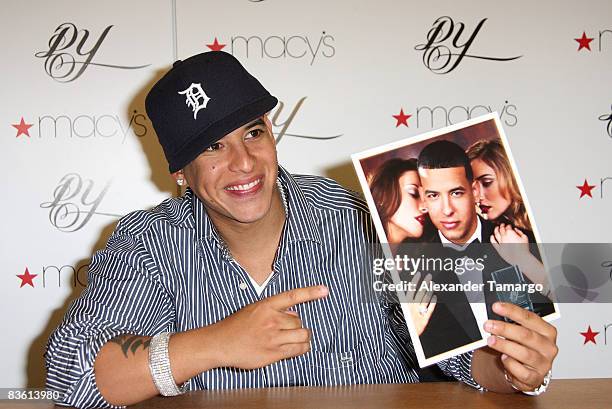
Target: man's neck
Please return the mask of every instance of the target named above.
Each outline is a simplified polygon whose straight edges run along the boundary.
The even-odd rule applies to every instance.
[[[273,237],[280,236],[286,217],[278,188],[275,188],[272,198],[270,209],[265,216],[256,222],[248,223],[243,223],[223,217],[210,215],[213,223],[230,250],[239,249],[245,247],[251,248],[256,247],[266,241]],[[262,242],[261,238],[268,238]]]
[[[220,236],[227,246],[233,258],[258,282],[264,281],[272,270],[272,265],[280,240],[286,218],[285,210],[278,187],[275,186],[270,209],[262,219],[252,223],[241,223],[221,216],[209,214]]]

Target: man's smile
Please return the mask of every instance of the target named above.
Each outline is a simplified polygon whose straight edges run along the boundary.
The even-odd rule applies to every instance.
[[[244,196],[253,194],[258,192],[262,188],[263,184],[263,176],[256,176],[256,177],[240,181],[238,181],[224,187],[224,190],[230,194],[243,197]]]

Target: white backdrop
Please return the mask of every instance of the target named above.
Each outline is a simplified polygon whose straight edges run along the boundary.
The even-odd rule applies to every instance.
[[[612,155],[612,78],[612,3],[606,0],[585,3],[565,1],[513,2],[464,1],[412,2],[238,0],[214,1],[178,0],[83,2],[62,0],[53,2],[13,0],[3,2],[0,30],[4,65],[0,119],[4,125],[0,134],[2,189],[0,207],[4,220],[0,246],[0,300],[3,335],[1,361],[0,388],[44,385],[44,347],[49,333],[57,326],[70,301],[83,290],[89,256],[104,245],[119,216],[135,209],[151,207],[176,192],[143,103],[148,88],[175,59],[209,50],[215,39],[223,50],[234,54],[283,104],[273,112],[280,162],[292,172],[327,175],[354,189],[359,190],[349,154],[492,111],[499,112],[544,241],[568,243],[611,243]],[[611,304],[561,305],[562,319],[557,322],[561,352],[555,364],[555,377],[611,377],[612,354]],[[609,276],[612,249],[587,272],[595,277]],[[423,50],[436,19],[448,16],[437,43]],[[440,68],[444,55],[426,65],[444,46],[452,54],[446,68]],[[593,184],[592,196],[581,197],[576,185]],[[589,327],[598,333],[590,343],[581,334]],[[410,117],[400,126],[393,117],[402,111]],[[29,285],[25,271],[34,276]]]

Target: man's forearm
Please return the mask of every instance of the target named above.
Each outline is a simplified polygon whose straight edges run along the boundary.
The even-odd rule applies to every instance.
[[[128,405],[136,403],[157,395],[158,391],[153,382],[149,369],[148,360],[150,337],[125,334],[107,342],[98,353],[94,365],[96,383],[100,392],[107,402],[116,405]],[[197,374],[218,366],[214,359],[214,343],[211,338],[209,326],[199,329],[175,334],[170,338],[169,347],[169,353],[172,373],[178,386]]]
[[[484,347],[473,352],[471,371],[472,371],[472,376],[477,383],[491,391],[505,393],[511,393],[515,391],[506,380],[504,376],[504,370],[501,362],[499,353],[487,347]]]
[[[213,324],[193,330],[175,334],[169,340],[169,352],[171,371],[177,384],[181,384],[196,375],[213,368],[229,366],[244,369],[260,368],[275,362],[304,354],[310,350],[311,332],[303,326],[298,314],[289,310],[296,305],[326,297],[329,289],[321,285],[290,290],[248,305],[231,315]],[[97,388],[108,403],[119,405],[133,404],[154,396],[158,393],[151,376],[148,365],[148,357],[150,337],[135,337],[126,335],[105,343],[97,355],[94,365]]]

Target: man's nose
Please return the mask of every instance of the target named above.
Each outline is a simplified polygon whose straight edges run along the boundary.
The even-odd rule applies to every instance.
[[[451,216],[454,212],[454,207],[453,207],[449,197],[446,196],[442,198],[442,211],[445,216]]]
[[[252,171],[254,166],[254,158],[251,154],[249,150],[245,145],[243,141],[239,142],[231,146],[231,152],[229,160],[229,165],[228,167],[230,171],[248,173]]]

